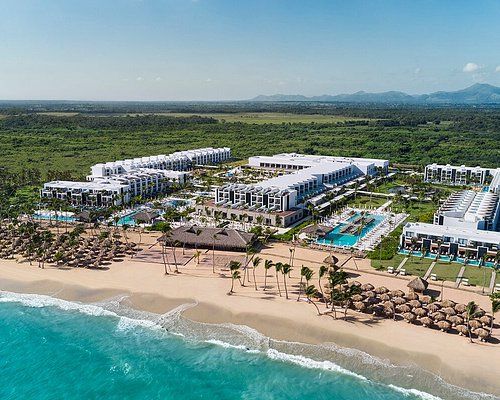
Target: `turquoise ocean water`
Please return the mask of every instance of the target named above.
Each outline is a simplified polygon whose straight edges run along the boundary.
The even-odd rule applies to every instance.
[[[182,317],[183,306],[164,315],[135,311],[123,305],[125,298],[115,298],[103,303],[87,305],[60,300],[45,296],[0,292],[0,399],[297,399],[372,399],[491,399],[495,397],[466,391],[446,384],[437,377],[410,366],[404,367],[395,366],[356,350],[340,348],[333,345],[316,346],[274,341],[247,327],[228,324],[212,325],[192,322]]]

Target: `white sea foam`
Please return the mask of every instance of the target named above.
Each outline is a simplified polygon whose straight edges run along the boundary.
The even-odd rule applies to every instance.
[[[426,392],[420,391],[416,389],[408,389],[393,385],[394,384],[389,384],[388,387],[392,388],[392,389],[405,395],[406,396],[415,396],[420,398],[424,400],[442,400],[441,398],[430,394]]]
[[[251,349],[246,346],[242,345],[234,345],[220,340],[214,339],[208,339],[210,340],[205,340],[206,343],[213,344],[221,347],[228,348],[232,348],[241,350],[245,351],[249,353],[253,353],[255,354],[260,353],[260,351],[256,349]]]
[[[291,363],[310,369],[318,369],[340,373],[358,378],[358,379],[366,381],[367,378],[341,367],[333,362],[327,360],[321,361],[314,360],[305,356],[288,354],[280,352],[274,349],[267,349],[267,355],[270,359],[277,360],[283,362],[287,362]]]

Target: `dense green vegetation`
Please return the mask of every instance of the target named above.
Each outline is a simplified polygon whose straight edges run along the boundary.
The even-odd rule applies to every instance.
[[[224,122],[207,117],[173,117],[161,115],[121,116],[95,116],[85,115],[61,116],[30,114],[8,115],[0,121],[0,138],[1,148],[0,165],[12,169],[35,168],[40,170],[44,179],[52,175],[56,177],[61,174],[65,177],[82,178],[92,164],[109,160],[165,153],[188,148],[207,146],[228,146],[232,148],[235,157],[241,159],[252,155],[291,151],[320,154],[343,155],[389,158],[392,162],[423,166],[427,163],[437,161],[444,163],[462,163],[466,160],[473,165],[495,166],[499,156],[500,129],[483,130],[482,124],[478,124],[473,131],[464,131],[459,127],[475,119],[478,111],[464,111],[462,118],[452,123],[437,124],[437,114],[447,111],[440,110],[420,111],[416,114],[411,110],[383,110],[341,109],[347,116],[371,118],[391,116],[398,119],[398,125],[381,121],[340,121],[329,123],[304,123],[258,124],[238,122]],[[488,121],[494,116],[499,120],[500,113],[495,110],[484,110],[482,116]],[[424,124],[412,124],[414,117]],[[461,114],[456,111],[450,118]]]

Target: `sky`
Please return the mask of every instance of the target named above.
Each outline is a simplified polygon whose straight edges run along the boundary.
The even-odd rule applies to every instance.
[[[326,0],[0,0],[0,99],[133,100],[227,100],[248,99],[260,94],[278,93],[312,95],[350,93],[362,90],[373,92],[400,90],[412,94],[426,93],[439,90],[458,90],[479,82],[500,86],[500,0],[459,1],[349,0],[344,1]]]

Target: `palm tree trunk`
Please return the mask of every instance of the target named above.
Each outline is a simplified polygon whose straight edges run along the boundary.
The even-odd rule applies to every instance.
[[[300,280],[299,287],[299,294],[298,292],[297,303],[300,299],[301,292],[302,290],[303,277],[302,275]]]
[[[252,272],[254,281],[255,289],[255,290],[259,290],[258,289],[256,281],[255,271],[255,267],[253,267]]]
[[[308,302],[312,304],[316,309],[318,313],[318,316],[322,315],[321,314],[320,310],[316,303],[310,299],[308,297]]]
[[[279,282],[278,270],[277,272],[276,270],[276,276],[277,286],[280,298],[282,296],[281,293]]]
[[[267,269],[265,269],[264,285],[263,291],[266,291],[267,285]]]
[[[288,296],[288,294],[286,282],[286,274],[283,274],[284,286],[285,287],[286,299],[290,298]]]

